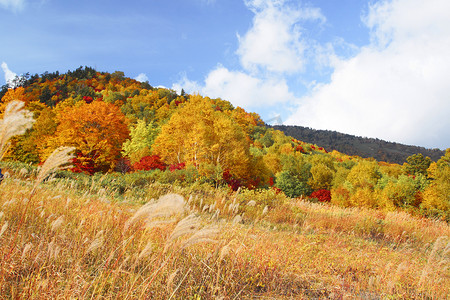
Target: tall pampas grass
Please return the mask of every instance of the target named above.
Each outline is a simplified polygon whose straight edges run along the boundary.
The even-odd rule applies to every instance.
[[[30,196],[22,212],[20,220],[17,228],[15,231],[14,236],[11,242],[11,246],[9,251],[5,258],[5,262],[9,260],[12,253],[17,240],[18,234],[22,227],[28,210],[32,201],[32,199],[36,191],[37,186],[49,175],[57,169],[67,167],[67,165],[74,156],[69,153],[74,151],[75,147],[60,147],[53,152],[45,162],[42,167],[35,181],[34,187],[30,193]],[[61,218],[52,223],[52,230],[56,230],[63,223],[63,218]],[[53,252],[53,256],[57,257],[57,252]],[[4,275],[2,272],[2,276]]]
[[[75,156],[71,153],[76,149],[73,147],[67,147],[63,146],[65,147],[60,147],[53,151],[51,155],[50,155],[42,166],[36,179],[35,184],[31,193],[33,195],[38,185],[48,176],[55,171],[59,169],[64,169],[70,167],[68,164]]]
[[[154,227],[166,223],[176,221],[173,219],[166,220],[168,218],[178,214],[182,214],[186,209],[185,201],[182,195],[174,194],[168,194],[161,197],[155,202],[150,202],[146,204],[136,211],[132,217],[126,222],[124,227],[124,231],[126,231],[134,224],[140,220],[144,220],[147,228]]]
[[[8,149],[10,144],[8,142],[11,137],[24,134],[26,130],[30,129],[35,121],[33,118],[33,113],[23,108],[25,103],[21,101],[15,100],[7,104],[4,114],[3,118],[0,122],[0,161]]]

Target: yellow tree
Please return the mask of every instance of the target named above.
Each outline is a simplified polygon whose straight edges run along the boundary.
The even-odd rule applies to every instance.
[[[161,128],[161,132],[156,139],[153,148],[153,153],[159,155],[166,163],[171,164],[184,162],[188,165],[194,165],[204,176],[211,176],[212,169],[219,170],[228,170],[234,176],[238,178],[247,178],[250,167],[251,156],[249,150],[249,145],[244,132],[240,126],[234,123],[232,119],[224,113],[213,109],[210,101],[198,95],[191,97],[189,102],[186,103],[174,113],[166,124]]]
[[[428,174],[432,181],[430,185],[425,190],[423,194],[423,201],[421,206],[428,214],[443,217],[446,221],[450,221],[450,148],[446,150],[446,154],[436,163],[432,163],[428,169]]]
[[[379,167],[376,162],[372,161],[362,160],[356,165],[352,168],[347,177],[347,181],[356,189],[361,188],[368,187],[371,189],[377,184],[378,180],[381,176],[379,171]]]
[[[314,191],[315,190],[321,189],[325,189],[329,190],[331,186],[333,178],[334,172],[327,166],[325,164],[319,163],[320,164],[313,165],[310,171],[312,175],[308,181],[308,183]]]
[[[14,89],[9,89],[1,99],[0,108],[0,116],[2,116],[8,104],[9,103],[15,100],[16,100],[24,102],[26,106],[26,101],[24,101],[24,89],[23,87],[19,87]]]
[[[92,160],[95,164],[97,170],[106,171],[113,169],[117,160],[120,156],[120,152],[124,141],[129,137],[129,133],[126,119],[118,107],[112,104],[101,101],[95,101],[89,104],[83,102],[73,107],[66,107],[60,110],[57,116],[58,125],[55,134],[49,143],[55,148],[60,145],[71,146],[76,148],[78,156],[84,159]]]

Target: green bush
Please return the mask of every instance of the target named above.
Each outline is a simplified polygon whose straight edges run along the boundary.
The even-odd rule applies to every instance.
[[[283,171],[277,174],[276,181],[276,186],[280,189],[289,197],[293,198],[298,197],[302,195],[309,195],[312,191],[309,185],[304,182],[299,180],[297,176],[292,175],[289,171]]]

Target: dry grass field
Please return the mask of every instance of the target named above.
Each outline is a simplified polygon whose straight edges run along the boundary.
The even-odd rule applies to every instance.
[[[56,180],[37,185],[34,177],[13,174],[0,185],[0,293],[3,299],[448,299],[450,295],[450,230],[447,223],[423,218],[413,217],[403,212],[392,212],[355,208],[348,209],[308,202],[302,199],[291,199],[269,192],[243,191],[239,194],[211,189],[204,192],[175,186],[166,188],[154,183],[141,198],[126,197],[118,201],[106,190],[78,189],[73,182]]]

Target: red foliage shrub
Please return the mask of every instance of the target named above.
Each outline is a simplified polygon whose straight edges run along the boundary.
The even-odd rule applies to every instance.
[[[257,189],[256,188],[261,185],[261,179],[257,177],[256,178],[250,179],[245,180],[245,181],[244,185],[241,181],[241,185],[243,185],[248,189],[251,190]]]
[[[237,191],[239,187],[243,186],[242,185],[240,181],[240,180],[234,178],[232,174],[231,174],[229,170],[225,170],[223,173],[223,180],[233,189],[231,190]]]
[[[83,96],[83,100],[88,104],[91,104],[89,103],[93,102],[93,98],[89,96]]]
[[[146,171],[150,170],[159,169],[163,171],[167,168],[167,165],[163,162],[162,162],[160,157],[157,155],[153,155],[149,156],[146,156],[141,158],[139,162],[135,163],[133,166],[134,170],[146,170]]]
[[[115,167],[115,171],[118,172],[125,174],[126,173],[132,171],[133,168],[132,167],[129,159],[125,158],[122,158],[118,160],[116,165]]]
[[[180,170],[185,169],[186,164],[183,161],[182,163],[174,164],[173,164],[169,166],[169,170],[172,172],[176,170]]]
[[[329,190],[323,189],[319,189],[321,190],[317,190],[312,193],[311,192],[310,198],[315,198],[319,200],[317,201],[324,202],[330,202],[331,200],[331,193]]]

